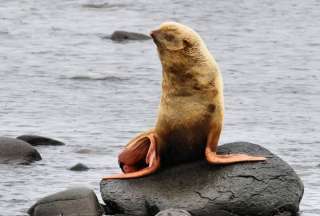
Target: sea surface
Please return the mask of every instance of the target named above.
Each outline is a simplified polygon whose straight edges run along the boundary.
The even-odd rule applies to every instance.
[[[320,30],[320,0],[266,0],[262,1],[248,0],[222,0],[206,1],[170,0],[152,1],[140,0],[108,1],[72,0],[0,0],[0,136],[14,137],[24,134],[35,134],[51,137],[65,142],[66,146],[36,147],[44,159],[29,166],[0,165],[0,216],[15,216],[26,215],[26,210],[40,198],[73,186],[83,185],[95,190],[99,197],[99,183],[102,176],[119,172],[116,156],[121,149],[135,134],[154,126],[161,90],[161,67],[155,46],[151,40],[118,43],[102,38],[117,30],[133,31],[147,34],[162,22],[169,20],[181,22],[195,29],[202,37],[220,65],[225,85],[225,124],[221,142],[246,141],[257,143],[277,154],[289,163],[303,180],[305,187],[305,192],[301,205],[301,216],[320,216]],[[67,169],[79,162],[83,163],[92,168],[86,172],[72,172]],[[85,150],[86,154],[76,153],[80,150]]]

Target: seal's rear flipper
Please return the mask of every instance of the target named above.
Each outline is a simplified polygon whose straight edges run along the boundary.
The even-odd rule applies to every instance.
[[[157,145],[155,136],[155,132],[153,130],[142,134],[138,136],[131,141],[129,143],[125,149],[121,152],[118,158],[119,160],[119,164],[124,173],[102,178],[105,179],[125,179],[142,177],[153,173],[157,171],[160,167],[160,158],[157,152]]]
[[[211,130],[208,137],[205,152],[205,156],[207,161],[211,164],[229,164],[243,162],[265,161],[266,159],[265,157],[257,156],[252,156],[244,154],[236,154],[218,155],[216,152],[219,138],[221,131],[221,127],[219,126],[214,126]]]

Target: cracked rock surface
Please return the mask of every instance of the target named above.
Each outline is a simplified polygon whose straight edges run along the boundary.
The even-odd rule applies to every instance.
[[[138,179],[124,180],[102,180],[100,186],[101,192],[103,199],[109,208],[115,213],[119,213],[127,215],[155,215],[160,211],[165,210],[170,208],[186,210],[194,216],[205,216],[209,215],[220,216],[253,216],[296,215],[299,209],[299,204],[303,194],[304,187],[300,179],[291,167],[284,161],[261,146],[249,143],[241,142],[224,144],[218,148],[219,153],[246,153],[256,155],[261,155],[267,157],[267,161],[261,162],[240,163],[231,165],[219,166],[210,165],[203,161],[194,162],[164,169],[153,175]]]
[[[61,215],[68,216],[99,216],[103,214],[103,211],[94,192],[88,188],[82,187],[76,187],[59,192],[48,196],[43,198],[38,201],[28,210],[28,214],[32,216],[56,216]]]

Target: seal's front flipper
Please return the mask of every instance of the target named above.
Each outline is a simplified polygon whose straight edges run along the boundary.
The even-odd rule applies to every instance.
[[[221,155],[217,155],[216,152],[213,152],[209,150],[206,150],[206,157],[207,161],[211,164],[229,164],[243,162],[250,162],[265,161],[266,159],[265,157],[257,156],[252,156],[244,154],[233,154]]]
[[[157,152],[157,144],[154,130],[149,131],[138,136],[131,141],[129,143],[125,149],[121,152],[118,158],[119,160],[119,164],[124,173],[102,178],[105,179],[125,179],[142,177],[153,173],[157,171],[160,167],[160,158]]]
[[[219,139],[221,131],[221,126],[214,126],[211,130],[208,137],[205,152],[205,156],[207,161],[211,164],[229,164],[243,162],[265,161],[266,159],[265,157],[257,156],[252,156],[244,154],[236,154],[218,155],[216,152]]]

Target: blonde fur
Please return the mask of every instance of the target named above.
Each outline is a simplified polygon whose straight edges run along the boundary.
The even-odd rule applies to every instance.
[[[177,163],[187,160],[191,154],[203,154],[201,155],[193,155],[195,159],[203,156],[206,143],[210,131],[215,126],[219,131],[216,133],[219,137],[223,123],[224,109],[222,77],[218,66],[216,62],[199,35],[190,28],[181,24],[173,22],[162,23],[160,28],[154,31],[154,40],[157,45],[159,54],[163,69],[162,93],[159,112],[157,121],[155,131],[159,138],[159,147],[160,155],[171,155],[165,159],[170,160],[170,157],[177,157]],[[179,152],[183,152],[182,157],[184,158],[179,158]]]

